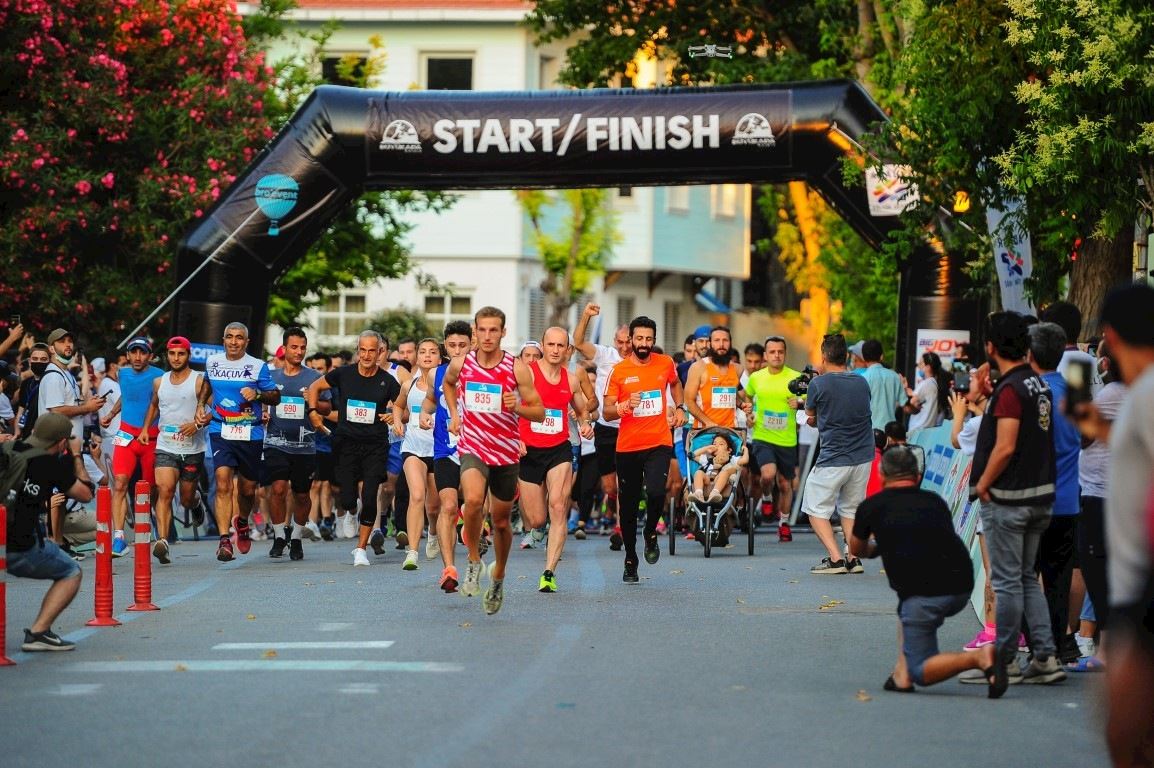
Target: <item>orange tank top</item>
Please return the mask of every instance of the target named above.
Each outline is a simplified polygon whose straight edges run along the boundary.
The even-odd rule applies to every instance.
[[[736,421],[737,393],[739,386],[739,375],[735,365],[727,365],[725,369],[720,369],[711,360],[705,362],[705,374],[699,388],[700,407],[707,417],[720,426],[734,428]]]

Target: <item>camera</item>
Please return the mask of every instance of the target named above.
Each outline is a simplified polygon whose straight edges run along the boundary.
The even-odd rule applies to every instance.
[[[787,387],[790,392],[796,396],[801,397],[806,395],[811,381],[818,373],[816,369],[811,365],[806,365],[800,376],[788,382]]]

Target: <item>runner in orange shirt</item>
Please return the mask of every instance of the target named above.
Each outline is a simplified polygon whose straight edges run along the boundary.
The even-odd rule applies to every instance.
[[[643,487],[646,493],[648,512],[645,525],[645,559],[651,565],[659,560],[657,523],[665,504],[665,488],[672,455],[671,428],[681,428],[685,420],[682,388],[672,357],[652,352],[656,335],[656,322],[643,316],[634,319],[629,326],[631,355],[613,368],[604,396],[604,417],[609,420],[620,418],[621,424],[618,438],[616,459],[619,490],[619,520],[626,553],[623,582],[639,583],[636,541],[637,516]],[[667,388],[676,408],[669,413],[666,401]]]
[[[736,408],[741,407],[749,412],[748,400],[740,382],[742,367],[730,359],[731,337],[729,329],[723,326],[717,326],[711,329],[708,354],[699,357],[689,370],[685,385],[685,404],[688,411],[693,417],[695,429],[716,426],[734,429],[736,422]]]

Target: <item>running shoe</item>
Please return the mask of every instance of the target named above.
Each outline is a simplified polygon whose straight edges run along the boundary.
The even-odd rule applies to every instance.
[[[690,531],[685,534],[685,540],[688,541],[695,541],[696,539],[695,534],[691,531]]]
[[[86,555],[83,553],[75,551],[67,542],[59,547],[63,552],[76,562],[82,562],[86,559]]]
[[[444,592],[448,594],[457,592],[459,582],[457,569],[453,566],[446,566],[442,572],[440,582],[440,587]]]
[[[396,549],[407,549],[409,541],[408,533],[404,531],[397,531],[395,535],[396,545]]]
[[[600,523],[600,536],[609,536],[612,531],[613,526],[607,517],[602,517]]]
[[[539,587],[538,591],[544,593],[555,593],[557,590],[557,586],[555,576],[553,572],[549,570],[545,570],[539,580]]]
[[[484,569],[484,563],[481,561],[468,561],[464,580],[460,587],[461,594],[467,597],[475,596],[479,594],[481,589],[480,584],[481,574]]]
[[[580,540],[584,540],[588,537],[584,526],[579,525],[574,533],[575,539]]]
[[[330,518],[323,518],[319,526],[319,534],[324,541],[331,541],[335,538],[334,534],[333,525]]]
[[[864,567],[860,559],[855,557],[850,557],[846,559],[846,566],[848,573],[855,574],[860,574],[864,573]]]
[[[779,542],[791,542],[793,538],[790,526],[786,523],[782,522],[779,526],[778,532]]]
[[[385,534],[378,528],[373,531],[369,539],[369,543],[375,554],[379,556],[385,554],[384,543],[385,545]]]
[[[968,651],[976,651],[984,647],[994,644],[996,640],[996,632],[990,627],[983,627],[974,637],[974,638],[963,646],[963,650]]]
[[[315,522],[309,521],[302,527],[302,538],[306,538],[313,541],[317,540],[322,536],[318,526]]]
[[[520,549],[524,550],[534,548],[534,537],[532,531],[526,531],[522,536],[520,542]]]
[[[1046,685],[1058,683],[1066,680],[1066,672],[1055,656],[1048,656],[1044,660],[1036,655],[1022,673],[1022,684],[1042,684]]]
[[[364,566],[369,566],[370,562],[367,557],[366,550],[360,547],[352,549],[353,563],[353,567]]]
[[[639,584],[638,567],[637,563],[630,562],[626,561],[622,578],[624,583],[631,584]]]
[[[406,551],[406,553],[402,567],[405,571],[413,571],[419,568],[417,551],[411,549]]]
[[[767,522],[771,522],[774,517],[774,507],[772,501],[763,498],[760,503],[760,513],[763,521]]]
[[[247,520],[242,520],[239,516],[233,517],[233,528],[235,532],[236,546],[237,551],[241,554],[246,554],[250,551],[251,545],[251,529]]]
[[[24,628],[24,641],[21,647],[22,651],[31,652],[56,651],[71,651],[75,649],[75,643],[62,639],[49,629],[35,634],[30,629]]]
[[[441,552],[438,536],[434,535],[430,535],[426,540],[425,555],[427,560],[435,560],[440,556]]]
[[[646,536],[644,556],[647,563],[652,565],[657,563],[660,557],[660,550],[658,542],[658,538],[655,534],[651,539]]]
[[[613,551],[621,551],[623,544],[623,538],[619,527],[615,527],[610,538],[610,549]]]
[[[269,555],[270,558],[281,558],[283,555],[287,545],[287,543],[285,539],[281,537],[274,537],[273,543],[270,550]]]
[[[127,546],[125,538],[121,535],[114,535],[112,546],[112,557],[117,558],[124,556],[126,553]]]
[[[302,540],[298,539],[293,539],[289,541],[289,552],[290,560],[295,561],[301,561],[304,557]]]
[[[657,523],[656,530],[658,535],[665,535],[668,529],[663,518]]]
[[[483,598],[483,607],[487,615],[493,615],[500,611],[503,604],[503,580],[492,580]]]
[[[154,544],[152,551],[153,554],[161,564],[170,564],[169,547],[167,540],[163,538],[158,538]]]
[[[534,547],[543,543],[546,537],[546,531],[544,527],[533,529],[531,532]]]
[[[578,525],[576,520],[569,520],[567,528],[567,532],[570,536],[576,532]]]
[[[845,560],[841,559],[834,561],[830,558],[826,557],[818,564],[812,567],[810,572],[814,574],[844,574],[848,573]]]
[[[220,537],[217,553],[217,560],[223,562],[227,562],[235,560],[233,544],[230,537],[226,535]]]
[[[358,538],[359,533],[359,521],[355,514],[350,513],[343,516],[343,538],[350,539]]]

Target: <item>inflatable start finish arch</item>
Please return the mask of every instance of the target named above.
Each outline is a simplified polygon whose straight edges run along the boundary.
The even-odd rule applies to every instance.
[[[218,344],[224,324],[238,319],[251,327],[254,350],[262,342],[270,285],[304,254],[337,213],[367,189],[458,189],[750,183],[806,180],[871,244],[878,248],[897,218],[871,216],[867,190],[844,185],[841,160],[871,126],[887,118],[858,84],[842,80],[788,85],[675,89],[506,92],[384,92],[332,86],[320,87],[181,243],[177,270],[188,283],[177,296],[174,329],[200,344]],[[900,369],[910,370],[917,329],[978,329],[978,304],[962,298],[968,284],[956,260],[926,249],[902,267],[897,346]]]

